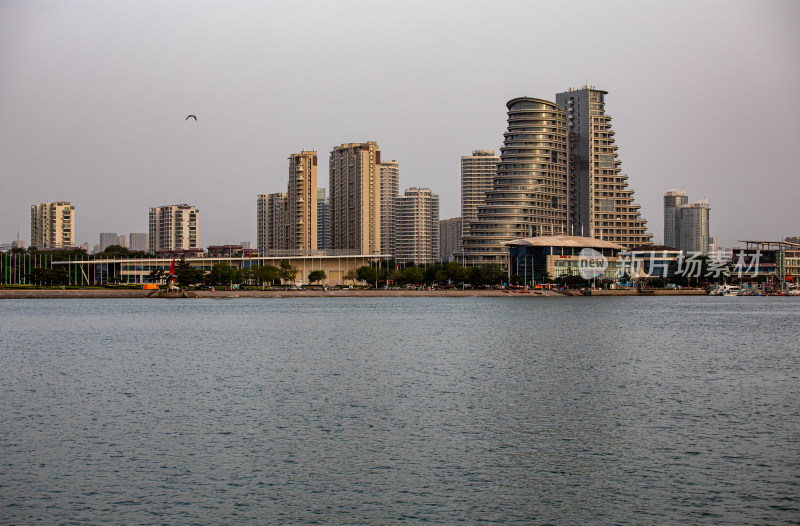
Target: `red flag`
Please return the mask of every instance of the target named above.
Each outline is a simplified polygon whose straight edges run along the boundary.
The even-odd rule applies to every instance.
[[[170,268],[170,274],[171,276],[175,276],[175,258],[173,258]]]

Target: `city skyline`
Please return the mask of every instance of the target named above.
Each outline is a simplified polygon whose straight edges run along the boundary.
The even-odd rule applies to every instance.
[[[283,22],[301,11],[289,3],[214,5],[139,3],[133,8],[98,2],[37,3],[11,0],[0,7],[0,67],[4,73],[0,96],[0,169],[4,181],[0,206],[0,243],[14,240],[19,230],[26,242],[31,203],[68,201],[76,207],[76,244],[96,242],[102,232],[145,232],[149,207],[188,202],[204,212],[201,246],[257,239],[254,198],[285,187],[286,156],[303,149],[324,152],[349,141],[375,140],[385,156],[403,165],[400,187],[427,187],[440,196],[440,218],[460,217],[460,159],[475,150],[500,150],[506,123],[505,102],[523,96],[552,100],[554,94],[589,83],[614,95],[608,103],[624,172],[629,176],[654,242],[663,242],[662,197],[667,188],[691,186],[694,194],[710,197],[715,206],[711,235],[730,247],[739,239],[778,238],[798,234],[798,215],[794,206],[800,187],[794,175],[800,156],[793,146],[799,139],[800,104],[790,91],[800,78],[800,40],[789,21],[799,18],[800,8],[795,2],[626,3],[582,4],[567,20],[556,6],[511,2],[490,13],[482,4],[467,2],[455,9],[414,2],[402,7],[378,2],[368,13],[312,2],[302,8],[307,29],[295,36]],[[394,72],[384,78],[338,58],[354,53],[364,61]],[[526,23],[535,14],[565,21],[530,32]],[[781,101],[779,111],[740,111],[762,102]],[[533,70],[518,64],[534,51],[541,66]],[[601,58],[590,58],[583,50],[596,43],[604,49]],[[761,199],[751,191],[755,182],[771,192]],[[551,42],[562,41],[569,25],[565,47],[556,54]],[[388,22],[368,30],[367,16]],[[324,154],[318,168],[323,175],[328,168]]]

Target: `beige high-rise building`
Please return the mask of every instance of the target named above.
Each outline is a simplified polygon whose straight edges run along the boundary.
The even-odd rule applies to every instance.
[[[74,206],[68,202],[54,202],[50,203],[42,203],[38,205],[31,205],[31,241],[30,245],[40,249],[66,248],[75,246],[75,213]]]
[[[289,174],[287,198],[287,213],[288,235],[287,248],[305,254],[317,249],[317,152],[304,150],[298,154],[292,154],[289,158]]]
[[[522,97],[508,101],[508,127],[501,150],[501,160],[491,190],[486,193],[485,203],[478,206],[477,220],[470,223],[469,232],[463,239],[463,247],[466,263],[472,265],[495,263],[506,267],[509,252],[505,242],[517,238],[566,233],[568,214],[567,125],[564,110],[552,102],[534,98]]]
[[[652,234],[646,232],[646,221],[641,217],[640,206],[634,202],[633,191],[628,184],[628,175],[622,174],[610,118],[605,112],[605,92],[585,85],[582,89],[565,91],[556,95],[556,103],[566,111],[569,138],[570,208],[571,234],[592,237],[612,242],[630,248],[652,243]]]
[[[351,250],[363,254],[379,254],[381,249],[381,223],[380,150],[376,142],[370,141],[365,143],[348,143],[334,148],[330,155],[329,166],[329,184],[331,215],[331,238],[332,248],[336,250]]]
[[[199,247],[199,211],[193,206],[186,204],[171,205],[149,208],[149,252],[154,253],[160,251],[173,250],[171,251],[194,249]]]
[[[399,190],[399,163],[395,160],[390,161],[382,161],[380,165],[381,181],[381,253],[393,255],[395,250],[395,201],[398,196]]]
[[[497,173],[497,166],[501,159],[493,150],[474,150],[471,156],[461,156],[461,202],[462,236],[467,234],[469,230],[469,224],[477,220],[478,206],[484,204],[486,193],[492,189],[493,180]]]
[[[426,188],[410,188],[405,191],[403,195],[397,197],[395,210],[396,218],[396,231],[395,258],[398,263],[413,262],[417,264],[430,264],[439,260],[439,197]]]
[[[282,193],[262,194],[258,196],[257,205],[257,249],[260,256],[267,256],[272,251],[287,249],[288,234],[287,213],[288,193]]]

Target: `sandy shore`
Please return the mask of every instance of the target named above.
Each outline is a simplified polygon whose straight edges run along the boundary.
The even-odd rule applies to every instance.
[[[331,289],[327,291],[317,290],[237,290],[231,291],[221,290],[211,291],[207,290],[189,291],[200,298],[269,298],[330,297],[448,297],[452,298],[465,297],[554,297],[581,296],[580,291],[572,291],[571,295],[548,290],[525,293],[516,293],[511,291],[474,289],[460,290],[456,289],[438,290],[395,290]],[[90,299],[113,298],[146,298],[154,291],[150,290],[132,289],[0,289],[0,299]],[[664,296],[707,295],[703,290],[656,290],[641,294],[635,291],[621,290],[594,290],[592,296],[637,296],[646,295]]]
[[[512,293],[500,290],[454,290],[390,290],[332,289],[327,291],[317,290],[237,290],[231,291],[219,290],[213,291],[205,290],[193,291],[201,298],[279,298],[314,297],[469,297],[513,296],[526,297],[541,295]],[[146,298],[153,290],[93,289],[54,289],[0,289],[0,299],[57,299],[139,298]],[[543,291],[542,296],[562,296],[561,294],[551,291]]]

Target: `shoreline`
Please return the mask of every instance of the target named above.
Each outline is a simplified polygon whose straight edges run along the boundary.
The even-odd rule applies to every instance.
[[[320,290],[211,290],[187,291],[199,298],[301,298],[334,297],[444,297],[452,298],[482,297],[584,297],[577,289],[566,294],[550,290],[522,293],[500,290],[471,289],[465,290],[454,289],[422,290],[344,289],[331,289],[326,291]],[[147,298],[154,290],[134,289],[0,289],[0,299],[90,299],[129,298]],[[627,290],[594,290],[590,295],[597,296],[666,296],[707,295],[707,291],[697,290],[656,290],[643,293]]]

